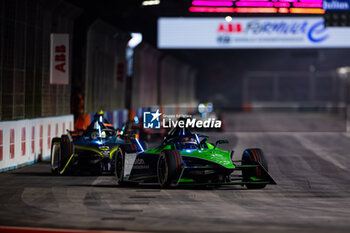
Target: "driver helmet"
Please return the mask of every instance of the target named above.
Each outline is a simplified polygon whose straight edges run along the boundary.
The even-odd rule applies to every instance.
[[[96,112],[95,116],[94,114],[94,119],[102,123],[103,123],[103,118],[104,114],[103,110],[98,111],[100,112]]]
[[[93,140],[100,138],[106,138],[106,132],[104,131],[100,132],[102,133],[96,132],[92,132],[91,136]]]
[[[101,127],[101,123],[99,121],[95,121],[94,126],[93,124],[93,128],[95,132],[93,132],[92,137],[94,138],[101,137],[99,138],[104,138],[106,137],[106,133],[107,132],[103,131],[103,127]]]
[[[189,137],[185,137],[183,138],[182,138],[180,142],[182,146],[183,145],[184,146],[190,144],[197,144],[197,141],[193,138]]]

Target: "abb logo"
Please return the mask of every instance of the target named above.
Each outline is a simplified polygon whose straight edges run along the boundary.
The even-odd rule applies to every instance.
[[[59,71],[64,73],[66,72],[65,68],[66,62],[66,46],[64,45],[60,45],[55,47],[55,63],[56,61],[55,69]]]
[[[69,84],[69,50],[70,52],[69,45],[69,35],[67,34],[58,34],[52,33],[51,36],[51,44],[50,49],[51,53],[50,60],[50,84],[61,84],[65,85]]]
[[[238,33],[242,32],[242,27],[240,23],[231,23],[223,24],[224,23],[220,24],[217,30],[217,32],[222,33]]]

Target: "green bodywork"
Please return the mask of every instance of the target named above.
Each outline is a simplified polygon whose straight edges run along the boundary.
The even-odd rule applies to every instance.
[[[235,170],[240,170],[250,168],[256,168],[262,165],[259,164],[245,165],[241,164],[237,165],[232,162],[231,157],[231,151],[223,149],[216,147],[210,143],[204,141],[205,145],[201,145],[201,149],[183,149],[177,148],[175,143],[163,144],[155,148],[143,151],[147,154],[160,154],[162,151],[167,150],[178,149],[181,156],[189,158],[190,157],[196,158],[220,165],[224,168],[228,169],[232,172]],[[225,181],[216,183],[210,182],[197,182],[190,177],[183,177],[181,173],[176,185],[238,185],[257,184],[255,185],[264,184],[276,184],[275,182],[266,171],[267,179],[264,179],[256,177],[249,177],[249,179],[244,180],[239,175],[227,182]],[[210,165],[201,167],[195,166],[197,167],[193,169],[197,169],[205,168],[211,169]],[[185,170],[188,167],[184,167]]]
[[[200,159],[207,160],[214,163],[221,165],[226,168],[230,169],[234,169],[235,167],[232,162],[230,156],[230,151],[225,150],[218,148],[214,148],[214,145],[211,144],[206,142],[206,144],[208,148],[195,149],[191,150],[192,149],[187,149],[181,150],[179,151],[182,156],[199,158]],[[173,148],[171,147],[176,145],[162,145],[154,149],[149,149],[145,151],[146,153],[159,154],[164,150],[169,150]]]

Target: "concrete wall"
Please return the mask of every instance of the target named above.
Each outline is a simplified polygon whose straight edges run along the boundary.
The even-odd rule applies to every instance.
[[[53,137],[59,137],[63,134],[65,134],[67,129],[72,130],[73,128],[73,115],[65,115],[61,116],[43,118],[27,119],[15,121],[4,121],[0,122],[0,172],[16,168],[34,163],[40,159],[48,159],[50,155],[51,141]]]

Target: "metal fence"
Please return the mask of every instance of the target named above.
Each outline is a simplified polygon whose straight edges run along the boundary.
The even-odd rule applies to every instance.
[[[192,103],[196,101],[195,92],[195,88],[196,70],[187,64],[171,56],[165,55],[145,43],[135,49],[135,56],[133,82],[133,89],[132,106],[134,109],[147,106],[162,106],[172,104],[179,104]]]
[[[96,20],[89,28],[87,38],[87,54],[85,80],[85,112],[93,112],[99,109],[109,110],[124,109],[125,83],[125,69],[126,63],[125,59],[126,47],[129,36],[128,34],[122,32],[113,26],[106,23],[100,20]]]
[[[70,113],[70,85],[49,85],[50,37],[50,33],[66,33],[73,34],[73,21],[80,11],[76,8],[62,1],[55,0],[51,1],[31,0],[2,0],[0,3],[0,39],[1,43],[0,56],[0,80],[1,84],[0,93],[0,99],[1,103],[0,112],[0,120],[18,119],[58,115]]]

